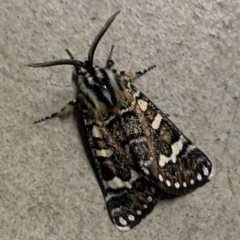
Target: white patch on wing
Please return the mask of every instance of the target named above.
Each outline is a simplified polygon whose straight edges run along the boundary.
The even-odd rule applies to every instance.
[[[180,188],[180,184],[177,182],[174,184],[177,189]]]
[[[147,199],[149,202],[152,202],[153,198],[150,196],[148,196]]]
[[[119,220],[121,224],[125,226],[126,224],[127,226],[127,222],[124,218],[120,217],[119,216]]]
[[[122,191],[117,192],[119,193],[113,193],[107,192],[106,196],[105,197],[105,201],[108,202],[111,198],[116,197],[121,198],[125,193]],[[107,188],[107,185],[105,181],[104,183],[104,187]],[[113,210],[111,211],[113,211],[117,210],[115,209]],[[119,210],[120,212],[120,209]]]
[[[161,174],[159,174],[159,179],[162,183],[163,179],[163,178]]]
[[[121,231],[129,231],[130,229],[130,227],[129,226],[123,227],[115,224],[115,227]],[[119,218],[119,220],[120,220],[120,219]],[[124,221],[125,221],[125,220],[124,219]]]
[[[143,112],[147,110],[148,103],[147,102],[140,99],[139,101],[138,99],[138,104]]]
[[[140,177],[139,173],[135,171],[131,170],[131,177],[130,182],[132,183],[133,182]]]
[[[94,125],[92,129],[92,136],[96,138],[102,138],[102,134],[98,127],[95,125]]]
[[[142,214],[141,210],[137,210],[137,215],[141,215]]]
[[[165,155],[160,154],[159,159],[159,163],[160,167],[164,167],[166,164],[167,163],[171,160],[172,160],[174,164],[177,160],[177,156],[182,149],[183,148],[183,144],[185,140],[184,139],[181,135],[178,141],[173,144],[172,143],[171,149],[172,147],[172,153],[170,157],[166,157]]]
[[[116,189],[126,187],[130,189],[131,187],[132,189],[132,185],[131,183],[127,181],[127,182],[122,181],[120,178],[116,177],[113,178],[113,179],[107,182],[108,187],[114,189]]]
[[[96,150],[96,155],[99,157],[111,157],[113,153],[114,152],[110,149],[104,149],[100,150]]]
[[[134,221],[135,219],[135,217],[134,216],[130,214],[128,217],[128,218],[130,221]]]
[[[209,175],[209,171],[203,164],[203,167],[202,167],[204,175],[207,176]]]
[[[139,174],[135,171],[131,170],[131,179],[128,181],[124,181],[119,178],[120,177],[114,177],[112,180],[106,181],[106,184],[107,188],[116,189],[125,187],[131,189],[132,187],[132,183],[136,181],[137,178],[139,178]]]
[[[146,175],[149,175],[150,174],[148,168],[147,170],[144,166],[142,169]]]
[[[200,182],[202,179],[202,177],[200,173],[197,174],[197,178]]]
[[[152,123],[152,128],[156,130],[159,128],[162,118],[160,115],[161,114],[157,114],[154,119]]]
[[[166,180],[166,184],[170,187],[171,186],[171,182],[168,180]]]
[[[179,141],[174,143],[172,146],[172,150],[173,154],[177,155],[182,149],[183,145],[183,142],[181,136],[180,137]]]
[[[172,157],[167,157],[164,155],[160,154],[159,159],[159,164],[161,167],[165,166],[166,162],[167,164],[169,160],[170,162],[171,158]]]

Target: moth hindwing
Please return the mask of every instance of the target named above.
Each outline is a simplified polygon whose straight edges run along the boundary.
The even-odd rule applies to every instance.
[[[89,143],[95,162],[97,171],[111,221],[120,230],[124,231],[134,227],[153,209],[162,193],[167,192],[168,194],[179,195],[184,194],[206,183],[209,179],[212,169],[211,163],[207,156],[188,139],[170,120],[167,115],[160,110],[141,92],[131,83],[132,80],[144,74],[155,66],[146,69],[134,74],[116,69],[112,58],[113,46],[106,62],[106,66],[101,68],[93,65],[94,52],[100,40],[120,11],[111,16],[94,40],[90,48],[87,60],[83,62],[74,59],[71,53],[67,49],[70,59],[66,59],[43,63],[29,64],[33,67],[45,67],[68,64],[74,66],[74,81],[77,90],[76,99],[68,103],[62,110],[35,122],[36,123],[55,117],[64,117],[75,108],[82,111]]]

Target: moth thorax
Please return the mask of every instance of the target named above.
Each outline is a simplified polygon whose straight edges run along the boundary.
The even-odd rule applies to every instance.
[[[111,70],[95,67],[93,72],[87,72],[84,77],[80,82],[79,89],[79,94],[84,100],[87,105],[91,105],[95,109],[101,111],[104,109],[112,109],[118,106],[118,102],[122,99],[121,95],[122,95],[121,91],[123,90],[120,83],[118,83],[118,79],[115,74]]]

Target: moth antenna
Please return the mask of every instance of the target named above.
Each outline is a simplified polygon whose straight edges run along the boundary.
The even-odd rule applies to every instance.
[[[73,55],[70,51],[69,49],[65,49],[65,50],[69,56],[70,58],[70,59],[74,60],[74,56]]]
[[[93,59],[96,48],[99,42],[107,30],[110,26],[111,24],[119,13],[120,13],[120,9],[119,11],[115,12],[108,20],[98,34],[95,38],[89,50],[88,57],[88,63],[91,65],[89,66],[93,66]]]
[[[72,65],[81,67],[86,69],[86,67],[85,63],[82,62],[77,60],[71,59],[62,59],[60,60],[52,61],[40,63],[33,63],[26,65],[28,66],[37,68],[38,67],[48,67],[60,65]]]
[[[120,13],[120,9],[119,11],[115,12],[108,20],[95,38],[89,50],[88,57],[88,62],[90,66],[93,66],[93,59],[96,48],[98,44],[102,37],[110,26],[111,24],[119,13]],[[86,69],[87,68],[86,64],[80,61],[73,59],[63,59],[59,60],[41,63],[33,63],[26,65],[28,66],[37,68],[38,67],[48,67],[60,65],[72,65],[81,67]],[[71,54],[70,57],[72,57]]]

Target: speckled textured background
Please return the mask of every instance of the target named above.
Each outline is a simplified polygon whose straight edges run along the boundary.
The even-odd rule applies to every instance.
[[[240,1],[207,0],[137,1],[97,1],[77,0],[71,1],[1,0],[0,27],[1,31],[0,42],[0,108],[1,112],[0,125],[1,139],[0,166],[0,238],[4,240],[48,239],[52,240],[79,239],[203,239],[237,239],[240,235],[240,145],[239,141],[240,127]],[[69,48],[79,60],[85,60],[92,40],[108,18],[118,9],[122,11],[104,37],[96,52],[96,63],[103,65],[112,43],[116,44],[114,58],[120,69],[136,71],[155,63],[158,67],[136,82],[140,89],[164,111],[169,113],[173,122],[209,156],[213,163],[215,175],[210,183],[190,194],[171,200],[162,200],[142,223],[128,233],[120,233],[110,222],[101,192],[84,149],[82,140],[79,135],[74,117],[61,121],[56,119],[33,126],[33,121],[58,110],[74,97],[74,93],[71,81],[71,67],[59,67],[44,69],[33,69],[26,67],[26,63],[66,58],[65,48]]]

